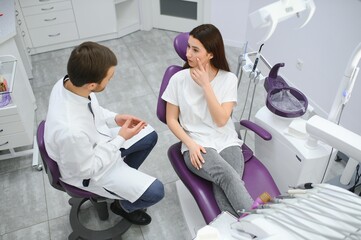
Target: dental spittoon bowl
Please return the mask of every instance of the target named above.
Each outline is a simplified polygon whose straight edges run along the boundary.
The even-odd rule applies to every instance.
[[[275,114],[282,117],[288,118],[292,118],[299,117],[305,114],[307,109],[308,103],[307,97],[303,93],[297,89],[289,86],[286,82],[282,77],[278,75],[279,68],[284,66],[284,63],[278,63],[272,67],[268,77],[265,79],[264,86],[267,92],[266,105],[269,110]]]

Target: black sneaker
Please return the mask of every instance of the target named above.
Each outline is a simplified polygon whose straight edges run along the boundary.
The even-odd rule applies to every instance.
[[[129,213],[124,210],[121,206],[114,201],[110,206],[111,211],[116,214],[121,216],[126,219],[130,222],[137,225],[148,225],[151,221],[151,217],[147,213],[142,210],[136,210],[132,212]]]

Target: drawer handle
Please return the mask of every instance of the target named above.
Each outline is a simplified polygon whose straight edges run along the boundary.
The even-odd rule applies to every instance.
[[[18,20],[18,24],[19,26],[23,23],[22,22],[19,18]]]
[[[3,146],[9,143],[7,140],[5,143],[0,144],[0,146]]]
[[[0,129],[0,133],[4,131],[3,129]]]
[[[55,37],[60,36],[60,33],[55,33],[57,34],[50,34],[47,36],[51,37]]]
[[[21,32],[22,37],[26,37],[24,36],[26,35],[24,31]]]
[[[55,16],[54,18],[50,19],[44,19],[44,21],[53,21],[57,19]]]
[[[55,9],[53,8],[55,7],[50,7],[48,8],[41,8],[42,11],[47,11]]]
[[[49,0],[39,0],[39,2],[47,2],[51,0]]]

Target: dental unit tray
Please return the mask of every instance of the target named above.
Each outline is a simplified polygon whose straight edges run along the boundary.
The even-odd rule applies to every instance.
[[[295,88],[289,86],[282,77],[278,75],[279,68],[284,66],[284,63],[279,63],[274,65],[270,71],[269,76],[265,78],[264,87],[267,92],[266,105],[269,110],[275,114],[282,117],[289,118],[293,118],[298,117],[304,115],[307,109],[308,103],[306,96],[301,92]]]

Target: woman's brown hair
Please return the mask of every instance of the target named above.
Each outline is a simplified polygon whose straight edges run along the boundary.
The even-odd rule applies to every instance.
[[[214,25],[210,24],[203,24],[193,29],[190,33],[191,36],[200,41],[205,48],[208,53],[212,53],[213,57],[210,61],[215,68],[224,70],[229,72],[230,70],[225,54],[225,50],[222,36],[219,30]],[[191,68],[187,62],[184,64],[184,68]]]

